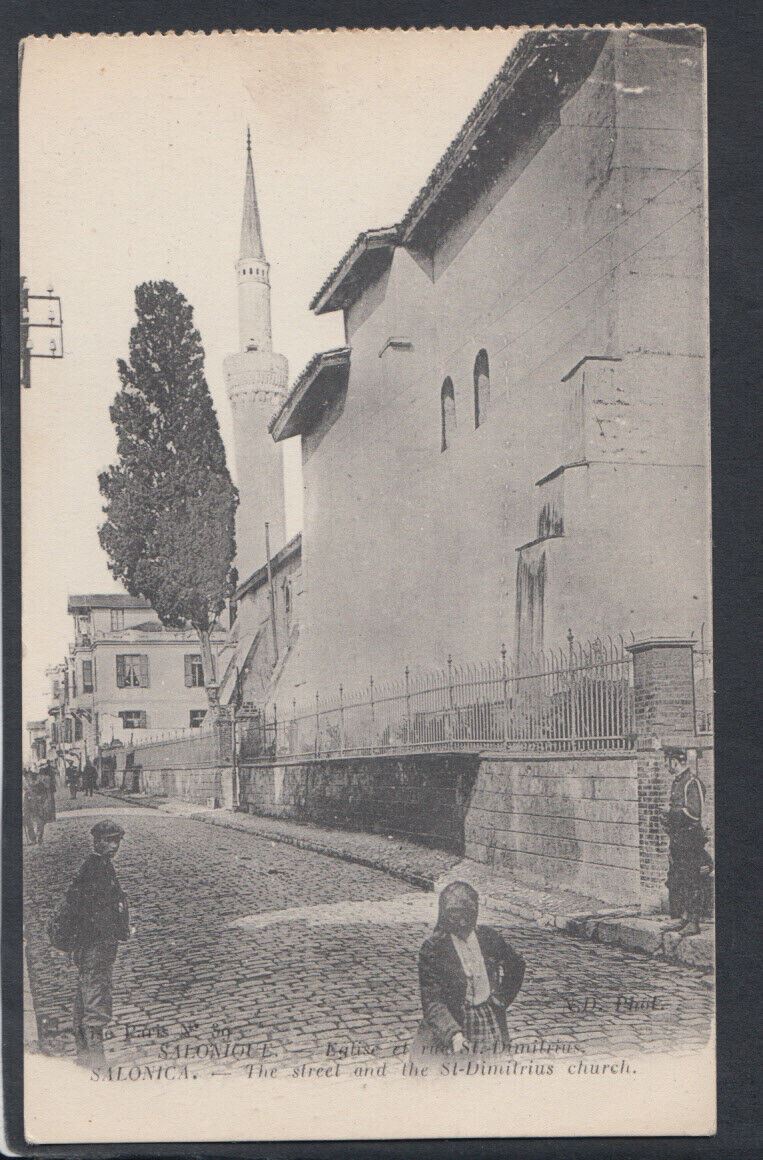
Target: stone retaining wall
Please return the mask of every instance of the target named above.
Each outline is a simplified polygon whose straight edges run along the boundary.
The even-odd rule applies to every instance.
[[[464,854],[464,817],[476,774],[479,759],[471,755],[428,755],[342,759],[265,767],[243,767],[240,771],[240,804],[255,814],[312,822],[333,827],[389,834]]]
[[[387,833],[448,850],[509,871],[532,884],[577,890],[618,904],[636,902],[639,896],[638,782],[635,756],[601,758],[585,756],[551,760],[501,757],[483,759],[453,754],[349,759],[267,767],[244,767],[240,772],[240,804],[253,813],[363,831]]]
[[[195,736],[159,741],[116,751],[115,783],[118,787],[154,795],[176,798],[195,804],[233,808],[234,796],[230,747],[227,721],[213,730],[202,732]]]
[[[465,820],[465,852],[468,857],[513,874],[532,885],[573,890],[621,905],[638,902],[640,889],[639,830],[637,761],[634,755],[600,757],[583,755],[574,757],[524,758],[490,757],[481,761]]]
[[[230,767],[209,767],[203,768],[160,770],[140,770],[140,786],[142,791],[148,794],[175,798],[195,804],[204,805],[213,804],[219,807],[232,808],[233,803],[232,784],[232,772]]]

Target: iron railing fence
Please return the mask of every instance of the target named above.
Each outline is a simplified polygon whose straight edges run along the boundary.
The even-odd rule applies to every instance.
[[[512,664],[503,647],[499,660],[456,665],[450,657],[444,670],[412,673],[407,667],[401,680],[377,684],[372,677],[366,687],[347,693],[341,685],[331,699],[317,693],[310,703],[277,704],[238,715],[239,757],[243,763],[280,757],[357,757],[399,752],[509,750],[550,752],[628,750],[635,746],[634,703],[631,660],[622,637],[576,643],[570,636],[567,649],[528,656]]]
[[[124,729],[120,731],[112,729],[110,740],[119,740],[128,747],[137,749],[145,746],[187,740],[193,741],[201,737],[210,736],[214,733],[214,719],[208,716],[200,726],[187,726],[168,729]]]
[[[231,751],[221,752],[218,735],[215,730],[205,730],[195,729],[189,734],[176,737],[144,741],[126,746],[123,751],[126,755],[127,767],[139,766],[144,769],[203,768],[230,762],[232,755]]]

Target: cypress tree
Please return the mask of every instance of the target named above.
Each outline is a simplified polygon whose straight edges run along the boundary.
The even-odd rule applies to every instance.
[[[199,635],[206,689],[218,683],[209,635],[234,586],[235,514],[238,496],[227,469],[225,451],[204,370],[204,353],[199,333],[193,326],[193,307],[170,281],[139,284],[135,291],[137,322],[130,334],[129,361],[117,360],[121,386],[109,411],[116,430],[118,462],[98,476],[106,519],[99,529],[99,541],[109,557],[109,569],[131,595],[147,598],[165,626],[179,628],[191,625]]]

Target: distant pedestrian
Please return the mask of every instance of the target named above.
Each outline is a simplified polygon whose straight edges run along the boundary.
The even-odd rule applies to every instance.
[[[77,981],[74,1002],[73,1021],[78,1063],[88,1067],[96,1067],[104,1061],[104,1030],[112,1016],[112,973],[119,943],[130,938],[128,905],[112,862],[125,832],[116,822],[105,819],[92,827],[93,848],[69,887],[57,920],[64,930],[50,936],[60,949],[71,949],[73,961],[77,968]]]
[[[453,882],[444,888],[439,899],[439,914],[434,932],[422,945],[419,956],[419,975],[423,1020],[413,1052],[488,1054],[500,1052],[509,1046],[506,1011],[520,990],[525,972],[525,961],[508,945],[498,930],[488,925],[477,925],[479,899],[476,890],[465,882]]]
[[[80,783],[80,772],[76,765],[69,760],[66,764],[66,770],[65,779],[69,789],[69,794],[71,799],[76,799],[78,790]]]
[[[27,779],[24,794],[23,808],[25,831],[31,844],[43,845],[45,826],[48,820],[49,810],[49,784],[46,774],[40,771],[33,771]]]
[[[703,828],[704,787],[700,779],[688,766],[686,749],[672,748],[665,752],[673,776],[668,807],[662,819],[669,838],[669,866],[667,880],[670,916],[679,921],[668,929],[679,931],[689,927],[689,933],[700,933],[700,920],[703,915],[703,898],[706,894],[703,881],[712,872],[712,860],[705,849],[707,836]]]
[[[34,769],[30,767],[25,767],[22,772],[22,813],[24,832],[29,844],[36,844],[36,832],[33,823],[31,804],[31,789],[34,773]]]
[[[39,768],[40,772],[43,776],[47,787],[47,814],[46,821],[53,822],[56,820],[56,804],[55,797],[56,793],[57,779],[55,765],[51,762],[44,762]]]
[[[82,773],[82,784],[85,797],[92,797],[97,783],[97,769],[88,756],[85,762]]]

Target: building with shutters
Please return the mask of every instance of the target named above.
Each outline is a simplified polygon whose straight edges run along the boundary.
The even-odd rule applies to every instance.
[[[198,637],[193,629],[167,629],[145,600],[122,594],[70,595],[67,608],[74,621],[74,636],[66,663],[51,669],[50,749],[95,757],[101,747],[141,739],[148,740],[201,726],[208,708]],[[212,634],[213,651],[217,659],[226,633],[220,628]]]
[[[45,760],[47,756],[47,749],[49,742],[49,736],[48,721],[44,719],[43,720],[27,721],[26,728],[28,736],[29,750],[32,760],[36,762]]]

